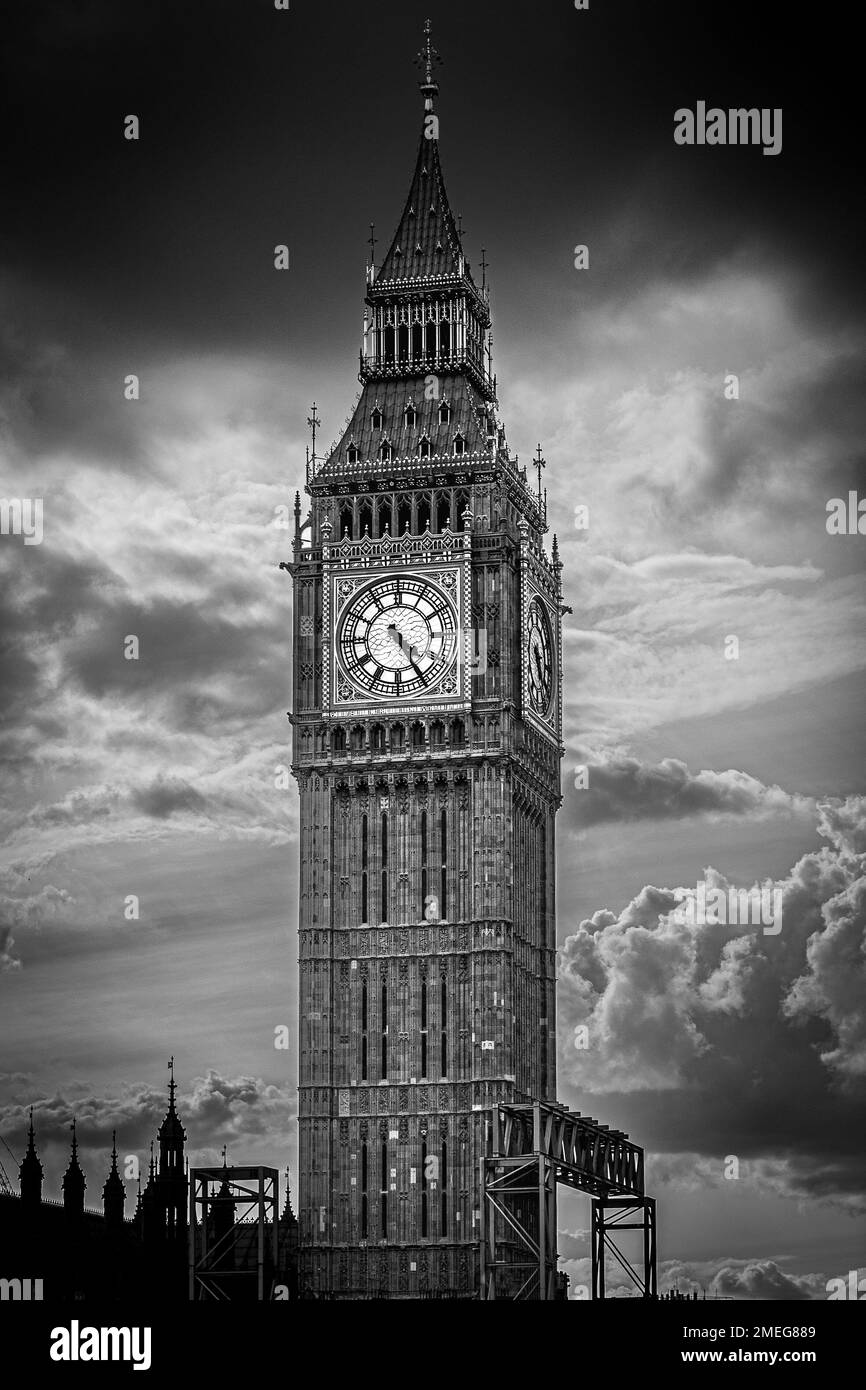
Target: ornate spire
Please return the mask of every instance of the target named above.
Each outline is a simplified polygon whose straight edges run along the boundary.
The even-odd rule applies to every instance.
[[[70,1161],[62,1180],[64,1204],[67,1211],[78,1214],[84,1211],[84,1194],[86,1186],[86,1179],[78,1159],[78,1146],[76,1126],[76,1120],[74,1116],[70,1127],[72,1135]]]
[[[183,1154],[186,1132],[177,1113],[175,1102],[175,1094],[177,1087],[174,1075],[174,1058],[172,1057],[169,1064],[171,1075],[169,1086],[169,1104],[168,1109],[157,1135],[160,1149],[159,1166],[159,1177],[183,1175]]]
[[[103,1188],[103,1201],[104,1213],[107,1220],[122,1225],[125,1205],[125,1188],[119,1173],[117,1165],[116,1131],[113,1131],[112,1138],[111,1168]]]
[[[43,1176],[43,1167],[38,1157],[35,1146],[35,1134],[33,1120],[33,1108],[31,1105],[28,1135],[28,1147],[19,1169],[20,1188],[22,1200],[30,1204],[38,1204],[41,1200],[41,1196]]]
[[[285,1201],[281,1217],[281,1221],[291,1224],[296,1223],[296,1218],[292,1207],[291,1198],[291,1175],[290,1170],[287,1166],[286,1171],[286,1186]]]

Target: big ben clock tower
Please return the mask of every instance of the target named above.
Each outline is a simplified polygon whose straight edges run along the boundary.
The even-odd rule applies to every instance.
[[[487,1151],[492,1105],[555,1099],[555,816],[560,800],[561,714],[561,564],[544,550],[545,503],[508,447],[491,374],[489,293],[472,275],[447,198],[440,164],[434,62],[428,27],[422,62],[423,125],[408,198],[385,258],[368,272],[359,397],[341,439],[308,469],[309,519],[296,501],[293,559],[293,768],[300,790],[299,1209],[302,1289],[339,1298],[476,1297],[481,1206],[479,1160]]]

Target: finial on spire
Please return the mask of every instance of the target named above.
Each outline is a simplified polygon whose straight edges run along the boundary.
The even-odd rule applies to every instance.
[[[317,403],[313,401],[311,411],[311,416],[307,418],[307,423],[311,430],[312,434],[312,455],[307,448],[307,483],[309,483],[311,476],[315,475],[317,461],[316,448],[316,439],[317,431],[322,423],[317,414]]]
[[[542,500],[542,470],[546,468],[546,462],[542,455],[542,448],[539,441],[537,448],[537,452],[534,461],[538,479],[538,496],[539,508],[541,508]]]
[[[174,1058],[172,1054],[168,1066],[171,1074],[169,1086],[170,1098],[170,1109],[174,1109],[174,1101],[176,1086],[177,1084],[174,1078]]]
[[[77,1141],[76,1124],[76,1118],[74,1115],[70,1126],[72,1135],[72,1156],[73,1162],[77,1157],[77,1149],[78,1145]]]
[[[441,58],[436,49],[432,46],[431,37],[432,26],[429,18],[425,20],[424,30],[425,42],[424,47],[418,54],[415,61],[422,69],[425,78],[419,85],[421,91],[425,98],[425,111],[433,111],[433,98],[439,93],[439,87],[433,76],[434,68],[441,64]]]

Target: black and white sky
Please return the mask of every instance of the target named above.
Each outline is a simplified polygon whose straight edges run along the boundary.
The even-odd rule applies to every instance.
[[[863,795],[864,536],[827,534],[827,501],[863,492],[865,322],[858,51],[838,16],[782,4],[590,3],[330,3],[270,0],[19,2],[5,20],[0,305],[0,496],[44,499],[43,544],[0,535],[0,1133],[19,1151],[32,1102],[53,1191],[74,1111],[94,1201],[113,1127],[124,1152],[143,1154],[163,1109],[167,1054],[176,1054],[182,1108],[196,1155],[295,1165],[295,1058],[273,1047],[276,1026],[295,1028],[297,800],[274,782],[288,755],[290,583],[277,567],[288,545],[273,516],[301,484],[312,399],[334,439],[355,397],[369,223],[387,244],[408,190],[422,114],[414,59],[428,12],[441,56],[440,148],[446,183],[475,270],[487,248],[501,411],[511,445],[527,460],[541,439],[566,591],[564,806],[559,819],[560,1098],[643,1142],[662,1213],[662,1277],[746,1298],[824,1298],[827,1279],[866,1265],[862,1144],[866,1051],[866,799]],[[706,877],[725,887],[771,882],[784,893],[780,935],[673,921],[674,891]],[[782,108],[783,150],[676,145],[673,112],[696,105]],[[562,1203],[564,1265],[576,1285],[588,1280],[587,1211]],[[123,660],[126,635],[139,636],[140,660]],[[285,243],[292,266],[276,272],[273,247]],[[140,117],[140,139],[123,139],[127,114]],[[123,398],[128,374],[140,377],[140,400]],[[589,246],[589,268],[574,269],[575,245]],[[589,506],[589,530],[576,529],[575,504]],[[123,918],[130,894],[140,897],[140,920]],[[589,766],[589,790],[575,789],[576,766]]]

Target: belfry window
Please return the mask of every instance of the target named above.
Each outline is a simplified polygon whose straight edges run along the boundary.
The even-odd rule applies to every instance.
[[[384,441],[379,448],[379,459],[383,462],[390,462],[393,455],[393,451],[391,445]]]
[[[420,458],[429,458],[431,450],[430,440],[425,435],[419,442],[417,448],[417,453]]]
[[[458,433],[454,438],[453,449],[455,456],[462,456],[465,452],[465,441],[462,435]]]
[[[383,416],[381,410],[377,407],[372,411],[371,420],[371,425],[373,430],[381,430],[383,423]]]
[[[350,464],[356,464],[358,461],[359,455],[357,447],[353,445],[348,447],[347,454],[347,462]]]
[[[409,404],[406,408],[405,415],[405,423],[407,428],[412,429],[416,428],[417,414],[413,405]]]
[[[440,424],[446,424],[450,422],[451,416],[451,408],[447,401],[443,401],[440,405],[438,414]]]

